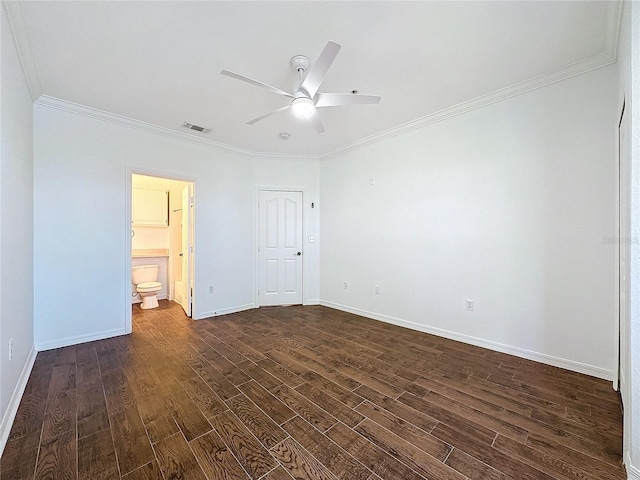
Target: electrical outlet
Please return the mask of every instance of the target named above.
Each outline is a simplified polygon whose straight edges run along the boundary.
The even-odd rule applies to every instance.
[[[348,290],[348,282],[345,281],[343,285],[344,290]]]
[[[209,286],[209,294],[213,294],[214,292],[214,286]]]
[[[466,299],[465,302],[465,309],[468,311],[474,311],[474,301],[471,299]]]
[[[11,338],[8,343],[8,356],[9,360],[12,360],[13,356],[13,341]]]
[[[372,185],[372,186],[376,184],[376,180],[375,176],[371,176],[369,180],[369,184]]]
[[[309,236],[308,239],[308,243],[314,243],[316,242],[316,238],[313,236]]]
[[[376,295],[380,295],[381,291],[380,286],[375,284],[374,289]]]

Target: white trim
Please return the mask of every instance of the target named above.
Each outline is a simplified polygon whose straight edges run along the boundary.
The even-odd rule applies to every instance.
[[[246,304],[244,305],[224,308],[213,311],[207,311],[199,313],[198,315],[193,317],[195,320],[199,320],[240,312],[252,309],[257,308],[254,304]]]
[[[615,58],[613,60],[602,54],[568,67],[560,71],[550,74],[545,74],[520,83],[475,98],[433,113],[365,138],[356,141],[321,155],[321,159],[330,158],[369,145],[373,144],[431,125],[510,98],[524,94],[533,90],[577,76],[615,63]]]
[[[355,141],[321,154],[300,154],[257,152],[164,127],[133,119],[124,116],[43,94],[38,97],[35,104],[56,109],[139,130],[240,155],[254,157],[315,160],[328,158],[410,132],[424,127],[528,92],[615,63],[615,58],[609,53],[603,53],[555,72],[541,75],[528,80],[475,98],[419,118],[387,130]]]
[[[620,243],[618,243],[615,253],[614,266],[615,283],[614,292],[615,307],[614,312],[614,365],[615,365],[612,382],[614,390],[618,391],[621,382],[620,378],[621,374],[621,360],[620,356],[621,350],[621,332],[620,325],[622,320],[620,317],[621,313],[620,306]],[[620,230],[620,215],[621,195],[620,172],[620,126],[623,118],[625,106],[625,98],[623,94],[621,103],[618,108],[619,113],[620,112],[618,125],[615,128],[615,159],[614,163],[615,169],[615,204],[614,219],[615,223],[614,228],[615,233],[620,239],[622,236]]]
[[[29,33],[25,22],[23,10],[22,2],[2,2],[14,41],[15,46],[18,54],[18,58],[32,99],[35,102],[43,93],[34,60]]]
[[[95,119],[124,126],[175,139],[245,156],[302,160],[315,160],[329,158],[422,128],[525,93],[615,63],[615,57],[610,53],[602,53],[553,73],[544,74],[514,85],[475,98],[416,119],[406,123],[376,134],[355,141],[321,154],[303,154],[258,152],[204,138],[191,134],[133,119],[124,116],[43,94],[35,100],[35,104],[89,117]]]
[[[309,299],[303,302],[303,306],[321,305],[321,301],[318,299]]]
[[[401,319],[323,300],[320,300],[321,305],[369,318],[423,332],[504,353],[577,372],[611,381],[614,375],[613,371],[587,364],[524,349],[504,344],[443,329],[432,327]]]
[[[97,340],[101,340],[130,333],[123,328],[119,328],[110,330],[83,335],[53,340],[35,344],[38,351],[43,351],[89,342]]]
[[[631,464],[630,459],[628,454],[627,456],[627,460],[625,463],[625,465],[627,473],[627,479],[630,480],[640,480],[640,469],[639,469],[632,465]]]
[[[640,480],[640,469],[631,464],[631,453],[629,449],[624,456],[623,461],[624,466],[626,470],[627,476],[627,480]]]
[[[257,152],[226,144],[184,132],[133,119],[113,113],[43,94],[36,100],[35,104],[56,109],[131,128],[166,137],[241,155],[253,157],[279,158],[299,160],[303,159],[318,159],[318,155],[312,154],[297,154]]]
[[[2,455],[8,439],[10,431],[12,426],[21,400],[25,390],[31,372],[37,355],[36,349],[32,347],[13,393],[10,400],[4,415],[0,424],[0,455]]]
[[[606,5],[606,28],[604,52],[610,56],[614,63],[617,62],[618,49],[619,45],[619,36],[622,22],[623,10],[623,2],[619,1],[613,1],[609,0]]]
[[[36,104],[55,108],[153,133],[244,155],[270,157],[300,159],[315,159],[333,156],[432,124],[505,99],[615,63],[622,12],[622,1],[606,1],[606,25],[605,44],[602,52],[598,54],[554,72],[547,73],[459,104],[412,121],[391,129],[359,140],[322,154],[295,154],[256,152],[204,138],[191,134],[151,124],[53,97],[43,94],[31,49],[28,29],[25,22],[21,2],[3,2],[9,24],[18,50],[18,54],[32,98]]]
[[[555,83],[583,74],[596,69],[608,66],[616,62],[618,41],[622,15],[622,2],[616,1],[606,1],[606,24],[605,45],[601,53],[575,63],[556,71],[543,74],[452,106],[368,137],[356,141],[320,155],[321,159],[332,157],[346,152],[409,132],[468,112]]]
[[[132,217],[132,183],[133,167],[125,166],[125,212],[124,216],[125,228],[125,259],[124,277],[123,285],[125,290],[123,293],[123,298],[127,299],[126,295],[131,296],[131,288],[132,282],[131,278],[132,266],[132,236],[133,232]],[[123,327],[126,334],[132,333],[132,306],[134,302],[129,302],[123,299],[124,307],[123,317],[124,323]]]
[[[520,83],[475,98],[419,118],[379,133],[355,141],[321,154],[302,154],[258,152],[204,138],[191,134],[133,119],[120,115],[43,94],[35,100],[35,104],[68,112],[170,138],[245,156],[302,160],[320,160],[333,157],[419,129],[528,92],[615,63],[608,54],[600,54],[556,72],[542,75]]]
[[[125,165],[125,231],[128,232],[132,229],[132,177],[134,174],[157,177],[167,180],[175,180],[190,183],[192,187],[192,201],[194,208],[194,213],[192,225],[193,233],[192,244],[194,251],[196,250],[195,235],[196,177],[188,176],[151,168],[131,165]],[[128,296],[132,293],[128,290],[131,284],[132,250],[132,238],[128,233],[125,237],[125,270],[124,268],[125,279],[124,284]],[[132,333],[132,314],[131,305],[141,302],[134,301],[130,302],[125,301],[124,322],[124,329],[127,335]],[[194,281],[192,285],[191,306],[191,315],[193,319],[196,306],[196,287]],[[195,277],[195,254],[193,252],[190,266],[192,275]],[[168,280],[167,289],[167,296],[157,298],[162,299],[168,298],[168,292],[171,287]],[[168,257],[167,264],[168,269],[171,262],[171,257]]]

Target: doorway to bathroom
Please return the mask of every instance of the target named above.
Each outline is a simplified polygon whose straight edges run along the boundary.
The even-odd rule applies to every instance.
[[[158,265],[158,282],[160,287],[156,294],[159,300],[165,299],[179,303],[187,315],[191,318],[193,307],[194,234],[194,181],[161,176],[155,174],[131,172],[131,181],[130,209],[131,215],[131,266],[142,265]],[[136,304],[142,301],[135,284],[131,283],[131,303]]]

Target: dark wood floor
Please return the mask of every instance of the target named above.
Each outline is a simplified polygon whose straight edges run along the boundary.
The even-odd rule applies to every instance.
[[[159,308],[144,312],[134,307],[134,334],[39,353],[0,463],[1,479],[256,479],[273,480],[345,478],[350,480],[411,479],[625,479],[621,461],[621,418],[619,401],[609,382],[322,307],[289,307],[262,309],[195,322],[186,318],[178,305],[164,301]]]

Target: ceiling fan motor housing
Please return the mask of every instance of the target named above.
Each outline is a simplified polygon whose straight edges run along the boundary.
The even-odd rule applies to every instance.
[[[309,58],[303,55],[296,55],[290,59],[290,64],[294,70],[294,71],[299,72],[305,72],[309,68],[310,62]]]

